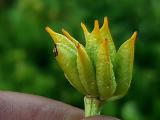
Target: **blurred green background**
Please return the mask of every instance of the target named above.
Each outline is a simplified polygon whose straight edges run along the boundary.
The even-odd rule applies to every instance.
[[[135,51],[135,60],[132,85],[128,93],[123,99],[116,101],[107,103],[103,109],[103,114],[115,116],[124,120],[156,120],[160,119],[160,88],[159,90],[160,82],[159,78],[160,72],[160,0],[123,0],[119,1],[115,0],[101,0],[97,1],[89,0],[25,0],[0,0],[0,90],[6,90],[15,91],[34,94],[49,97],[78,107],[83,108],[83,96],[79,93],[68,83],[54,58],[52,51],[53,45],[51,38],[45,31],[45,27],[49,26],[59,33],[63,27],[67,30],[77,39],[84,44],[84,38],[82,30],[80,27],[80,22],[83,21],[91,31],[93,28],[94,19],[98,19],[102,25],[104,15],[108,16],[112,35],[117,47],[130,37],[132,33],[136,30],[138,31],[138,38]]]

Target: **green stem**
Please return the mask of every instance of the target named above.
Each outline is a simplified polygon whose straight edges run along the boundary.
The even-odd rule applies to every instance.
[[[84,99],[85,114],[85,117],[93,116],[98,115],[100,115],[101,105],[101,101],[96,98],[90,97],[85,96]]]

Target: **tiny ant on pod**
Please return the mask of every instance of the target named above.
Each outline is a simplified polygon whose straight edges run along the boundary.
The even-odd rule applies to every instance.
[[[56,43],[53,49],[54,56],[55,58],[58,54],[57,46]]]

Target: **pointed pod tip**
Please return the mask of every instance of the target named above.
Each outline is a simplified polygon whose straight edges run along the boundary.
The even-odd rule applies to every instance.
[[[133,64],[134,58],[134,49],[135,43],[137,36],[137,32],[138,31],[134,32],[130,39],[131,41],[131,61]]]
[[[66,31],[63,27],[61,31],[64,33],[66,32]]]
[[[46,26],[45,29],[49,34],[55,34],[57,33],[53,31],[50,27]]]
[[[108,20],[107,15],[105,18],[104,16],[103,26],[102,24],[101,30],[107,30],[108,28]]]
[[[63,34],[73,43],[74,43],[75,47],[78,43],[78,41],[76,41],[66,30],[62,29]]]
[[[62,28],[62,30],[61,30],[64,35],[68,38],[70,39],[71,36],[70,35],[66,30]]]
[[[81,22],[81,26],[84,32],[85,33],[89,33],[86,26],[83,22]]]
[[[70,34],[64,29],[62,27],[62,32],[67,38],[71,39],[72,38]]]
[[[104,18],[104,21],[108,19],[108,17],[106,15]]]
[[[97,35],[99,32],[99,24],[98,20],[95,20],[94,23],[94,28],[92,32],[96,33]]]
[[[104,18],[104,23],[102,23],[108,25],[108,19],[106,15]]]
[[[94,26],[98,28],[99,28],[99,24],[98,20],[95,20],[94,22]]]
[[[48,33],[48,30],[51,29],[47,26],[46,25],[45,29]]]
[[[137,37],[137,33],[138,34],[136,30],[131,37],[130,40],[131,38],[132,44],[136,44],[135,43]]]
[[[57,33],[53,31],[50,27],[47,26],[45,29],[50,35],[54,42],[57,43],[57,39],[56,35]]]

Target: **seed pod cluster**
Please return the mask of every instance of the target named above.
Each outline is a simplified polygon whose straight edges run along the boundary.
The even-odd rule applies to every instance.
[[[132,36],[127,41],[123,43],[117,51],[116,50],[109,28],[108,23],[107,17],[105,16],[103,26],[99,29],[99,24],[97,20],[95,20],[93,32],[89,32],[86,27],[82,22],[81,26],[84,32],[85,40],[86,38],[86,43],[85,47],[71,36],[68,32],[62,29],[63,35],[55,32],[48,27],[46,27],[46,31],[50,34],[56,45],[56,48],[54,48],[54,53],[56,59],[63,71],[70,84],[86,96],[93,97],[97,98],[102,101],[119,99],[125,95],[129,89],[132,77],[133,62],[134,56],[134,50],[135,40],[138,32],[134,32]]]

